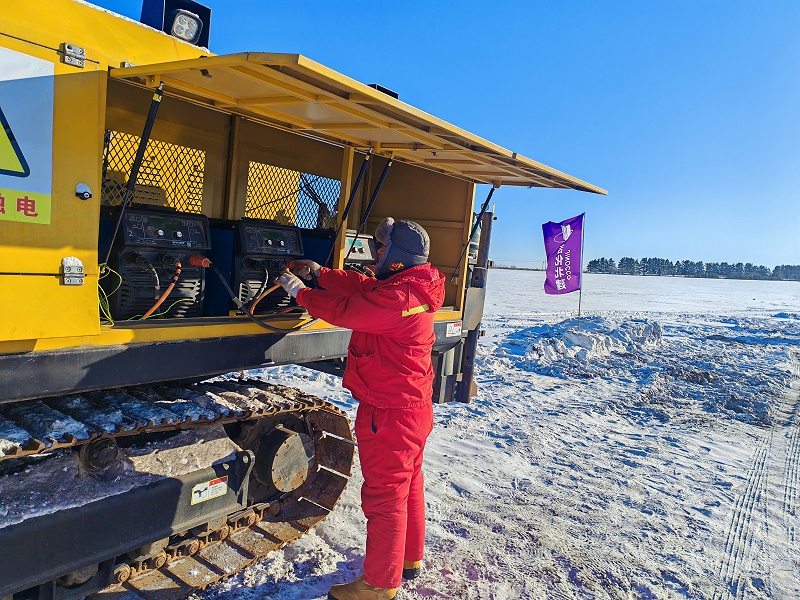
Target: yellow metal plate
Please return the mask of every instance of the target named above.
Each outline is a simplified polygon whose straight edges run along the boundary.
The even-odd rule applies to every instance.
[[[100,332],[97,296],[97,276],[87,276],[83,285],[77,286],[62,285],[60,277],[43,275],[0,275],[0,340],[9,341],[96,335]]]
[[[477,183],[573,189],[604,194],[604,190],[510,151],[297,54],[242,53],[140,66],[110,69],[110,77],[152,87],[164,83],[166,93],[323,140],[391,154],[401,160]]]

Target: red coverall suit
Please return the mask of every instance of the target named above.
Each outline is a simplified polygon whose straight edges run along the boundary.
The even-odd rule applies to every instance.
[[[423,558],[425,524],[423,478],[421,469],[424,446],[433,426],[431,349],[435,340],[433,313],[442,306],[444,298],[444,275],[427,263],[404,270],[381,281],[350,271],[321,269],[317,283],[326,289],[300,289],[296,300],[313,316],[332,324],[353,330],[348,349],[348,359],[342,383],[359,402],[355,427],[364,482],[361,492],[363,511],[367,519],[367,534],[364,581],[381,589],[400,587],[403,560],[417,561]]]

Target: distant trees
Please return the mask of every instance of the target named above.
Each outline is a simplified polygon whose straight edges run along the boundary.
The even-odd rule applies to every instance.
[[[773,278],[783,280],[800,280],[800,266],[794,265],[778,265],[773,271]]]
[[[604,258],[590,260],[587,266],[587,272],[606,273],[618,273],[614,259],[608,259]]]
[[[592,273],[624,274],[633,275],[650,275],[759,280],[791,280],[800,281],[800,265],[780,265],[771,270],[765,266],[755,265],[751,263],[738,263],[734,264],[683,260],[673,262],[667,259],[657,258],[643,258],[639,260],[629,257],[622,257],[617,264],[613,258],[602,257],[588,262],[586,271]]]
[[[640,267],[637,260],[628,257],[624,257],[620,259],[618,267],[619,272],[632,275],[640,273]]]

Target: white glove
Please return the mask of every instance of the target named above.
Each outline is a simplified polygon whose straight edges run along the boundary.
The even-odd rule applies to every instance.
[[[298,277],[291,273],[284,273],[278,278],[277,282],[282,286],[284,290],[295,299],[300,290],[306,287],[305,285]]]
[[[319,264],[314,261],[306,259],[301,259],[293,261],[293,267],[297,274],[304,279],[309,280],[313,277],[319,277],[321,268]]]

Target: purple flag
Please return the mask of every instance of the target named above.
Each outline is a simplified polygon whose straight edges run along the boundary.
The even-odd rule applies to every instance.
[[[546,275],[544,290],[546,294],[565,294],[581,289],[581,260],[583,219],[585,213],[558,223],[549,222],[542,225],[547,262]]]

